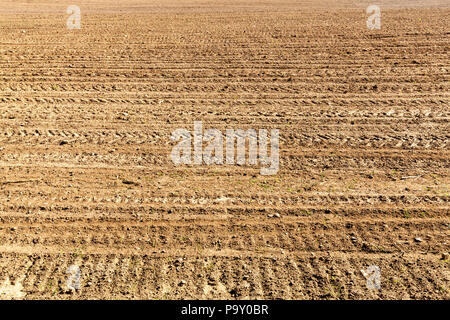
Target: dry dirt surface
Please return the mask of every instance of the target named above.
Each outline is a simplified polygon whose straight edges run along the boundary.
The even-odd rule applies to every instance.
[[[226,0],[77,1],[83,18],[80,30],[67,30],[67,1],[0,1],[0,299],[439,299],[449,299],[449,204],[450,34],[448,1],[382,1],[382,30],[367,29],[366,1]],[[280,171],[274,176],[261,176],[257,165],[173,165],[169,155],[175,143],[169,137],[176,128],[193,129],[194,120],[201,120],[205,129],[280,129]],[[369,289],[362,271],[374,265],[381,269],[381,290]],[[70,266],[79,268],[80,288],[69,290]]]

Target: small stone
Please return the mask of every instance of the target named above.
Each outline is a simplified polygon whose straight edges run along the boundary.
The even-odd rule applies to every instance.
[[[238,291],[235,289],[233,289],[229,291],[230,295],[234,297],[237,297],[238,295]]]
[[[276,213],[273,215],[278,218],[281,218],[280,214]]]
[[[358,241],[357,240],[357,238],[355,237],[351,237],[351,241],[354,242]]]
[[[16,231],[17,229],[17,227],[13,227],[12,226],[11,231]]]
[[[185,285],[187,282],[185,280],[181,280],[179,284],[177,285],[181,286]]]
[[[68,144],[68,141],[64,140],[59,143],[60,145],[64,145]]]
[[[422,242],[423,240],[419,237],[417,237],[413,239],[415,240],[413,241],[418,242]]]
[[[449,259],[449,254],[447,253],[442,253],[441,260],[445,260],[444,261]]]

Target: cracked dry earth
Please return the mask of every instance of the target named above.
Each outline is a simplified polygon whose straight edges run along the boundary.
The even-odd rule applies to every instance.
[[[82,11],[82,29],[66,30],[65,1],[1,1],[0,6],[0,298],[61,299],[449,299],[449,117],[449,76],[450,10],[446,1],[428,1],[429,8],[420,7],[424,1],[382,2],[382,30],[368,30],[365,1],[226,1],[222,2],[189,0],[155,1],[77,1]],[[174,166],[169,156],[174,143],[169,136],[177,127],[192,130],[195,119],[203,122],[204,129],[280,129],[280,170],[276,176],[260,176],[258,166]],[[381,290],[368,290],[363,271],[376,264],[381,270]],[[80,269],[80,289],[67,289],[68,267],[75,265]]]

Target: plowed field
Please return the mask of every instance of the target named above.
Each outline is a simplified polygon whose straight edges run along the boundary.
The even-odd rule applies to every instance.
[[[382,29],[368,30],[365,1],[210,1],[182,0],[160,1],[80,1],[82,29],[67,30],[66,1],[1,1],[0,11],[0,298],[51,299],[384,299],[450,299],[449,280],[450,220],[449,216],[450,156],[449,145],[450,93],[450,9],[447,1],[410,1],[381,1]],[[175,144],[169,137],[179,127],[192,131],[194,121],[202,121],[204,129],[278,129],[280,133],[280,165],[277,175],[261,176],[258,165],[173,165],[169,154]],[[381,270],[381,290],[369,289],[362,271],[375,264]],[[80,269],[80,287],[76,291],[67,289],[68,267],[74,265]]]

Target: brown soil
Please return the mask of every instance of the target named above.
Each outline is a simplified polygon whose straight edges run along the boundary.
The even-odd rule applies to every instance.
[[[382,2],[382,30],[368,30],[364,1],[219,1],[178,0],[146,1],[78,1],[82,11],[82,30],[66,30],[66,1],[5,1],[0,6],[0,298],[53,299],[241,299],[245,298],[284,299],[449,299],[449,164],[449,82],[450,9],[442,7],[447,1],[428,1],[430,8],[419,7],[426,1]],[[257,166],[174,166],[169,157],[172,148],[171,131],[182,127],[192,130],[194,120],[202,120],[204,128],[280,129],[280,171],[275,176],[261,176]],[[361,270],[375,264],[381,268],[381,290],[369,290]],[[81,288],[73,293],[66,288],[67,268],[75,264],[81,269]]]

